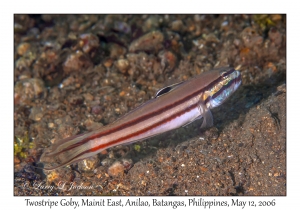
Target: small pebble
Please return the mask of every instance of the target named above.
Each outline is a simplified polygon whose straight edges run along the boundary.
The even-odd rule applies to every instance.
[[[83,93],[83,97],[84,97],[86,101],[91,101],[95,98],[94,97],[93,95],[89,93],[85,93],[84,95]]]
[[[120,21],[115,21],[114,24],[114,30],[127,34],[131,32],[131,29],[130,24],[129,26],[126,22]]]
[[[271,41],[275,43],[278,46],[280,46],[282,41],[282,34],[274,27],[270,29],[268,35]]]
[[[83,52],[88,53],[89,53],[93,50],[96,50],[99,46],[99,42],[98,37],[93,34],[84,34],[80,35],[80,41],[79,43],[82,48]]]
[[[110,58],[114,59],[118,58],[122,56],[126,53],[126,49],[123,47],[117,44],[113,43],[109,45],[110,57]]]
[[[279,92],[284,92],[285,94],[286,90],[286,84],[283,84],[279,86],[278,85],[277,90]]]
[[[125,169],[125,168],[122,163],[121,163],[118,161],[116,162],[111,166],[108,169],[108,174],[111,176],[117,176],[124,173]]]
[[[182,20],[176,20],[172,22],[171,25],[171,30],[176,31],[181,31],[182,30],[184,26]]]
[[[147,32],[151,30],[156,29],[159,27],[159,17],[156,15],[152,15],[148,18],[147,18],[142,27],[144,32]]]
[[[130,159],[122,159],[121,162],[123,165],[125,170],[128,171],[133,165],[133,161]]]
[[[50,171],[48,171],[44,170],[44,174],[46,175],[47,185],[53,185],[53,182],[57,187],[59,186],[63,183],[66,183],[73,182],[73,181],[75,177],[74,171],[70,170],[70,167],[63,167]],[[68,188],[65,188],[61,190],[68,190]]]
[[[101,163],[102,166],[108,166],[112,164],[113,163],[113,159],[109,158],[106,158],[102,160]]]
[[[55,124],[51,122],[49,123],[48,124],[49,129],[50,128],[54,128]]]
[[[135,40],[130,44],[129,49],[130,52],[142,51],[157,50],[162,48],[162,45],[161,45],[164,40],[164,35],[159,31],[152,31]]]
[[[110,68],[112,65],[113,64],[113,60],[111,59],[106,59],[103,63],[103,64],[106,68]]]
[[[262,43],[263,41],[263,37],[260,36],[256,30],[251,27],[247,27],[241,32],[240,36],[241,36],[244,43],[246,47],[251,48],[255,45],[258,45]]]
[[[91,111],[93,115],[94,114],[97,115],[101,113],[102,111],[101,107],[98,105],[94,105],[96,106],[93,106]]]
[[[173,52],[169,51],[161,51],[158,55],[161,59],[161,65],[164,70],[167,69],[169,70],[167,71],[172,71],[176,65],[177,59],[176,55]]]
[[[25,42],[23,44],[22,42],[19,46],[18,45],[17,52],[19,55],[23,55],[27,52],[30,47],[30,44]]]
[[[69,103],[73,105],[78,105],[82,104],[84,100],[83,101],[83,97],[80,95],[73,95],[69,97]]]
[[[212,42],[216,43],[220,42],[218,38],[217,38],[215,34],[211,33],[209,34],[204,37],[207,42]]]
[[[278,14],[274,14],[270,15],[271,20],[275,22],[278,21],[282,20],[282,15]]]
[[[87,158],[83,160],[78,163],[78,167],[79,171],[84,172],[93,172],[99,164],[99,159],[97,155],[94,155],[94,156]]]
[[[121,59],[117,60],[115,64],[118,70],[123,74],[125,74],[129,68],[130,67],[129,63],[127,59]]]
[[[37,107],[33,107],[32,109],[31,107],[31,111],[29,117],[29,118],[35,121],[40,121],[42,118],[44,114],[44,113],[41,108]]]
[[[74,71],[79,71],[84,70],[93,65],[91,61],[90,60],[87,55],[80,51],[75,52],[77,53],[73,53],[68,56],[66,60],[63,64],[63,68],[66,73],[68,73]]]
[[[115,108],[115,112],[116,114],[120,114],[120,110],[121,112],[120,108]]]
[[[16,156],[14,156],[14,164],[19,164],[20,163],[20,159]]]
[[[29,79],[25,79],[17,82],[14,89],[14,95],[15,103],[25,103],[25,101],[30,100],[31,100],[40,96],[44,91],[44,83],[41,79],[31,78]]]
[[[64,88],[72,85],[75,83],[75,78],[72,76],[70,76],[65,79],[63,81],[59,86],[60,88]]]
[[[121,95],[121,97],[125,95],[127,93],[125,91],[121,91],[119,94],[120,97]]]
[[[103,126],[101,123],[95,122],[91,119],[89,117],[88,119],[84,121],[84,125],[86,126],[86,129],[90,131],[98,129]]]

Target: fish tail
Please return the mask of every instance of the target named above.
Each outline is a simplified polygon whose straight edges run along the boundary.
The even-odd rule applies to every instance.
[[[53,170],[60,167],[74,163],[75,163],[81,160],[94,155],[100,152],[101,151],[91,151],[91,143],[90,141],[86,141],[89,134],[82,134],[74,136],[61,140],[54,144],[51,148],[46,150],[42,155],[40,159],[41,162],[46,163],[55,163],[55,166],[46,167],[43,169],[48,170]]]

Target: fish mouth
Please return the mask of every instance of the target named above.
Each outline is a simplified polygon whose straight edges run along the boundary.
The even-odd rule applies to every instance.
[[[221,88],[213,95],[207,99],[208,101],[208,103],[206,103],[209,108],[214,108],[221,105],[222,104],[238,89],[242,82],[240,72],[235,70],[235,71],[230,74],[226,75],[227,76],[233,78]]]
[[[242,82],[241,75],[239,71],[236,71],[236,74],[238,74],[236,78],[234,80],[235,88],[234,86],[234,91],[238,89],[238,88],[241,84]]]

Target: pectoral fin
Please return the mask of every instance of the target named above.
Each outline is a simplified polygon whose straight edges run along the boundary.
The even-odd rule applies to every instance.
[[[213,117],[211,112],[209,108],[208,109],[204,103],[199,103],[199,111],[200,111],[202,118],[203,116],[203,121],[201,127],[201,129],[209,127],[212,127],[213,125]]]

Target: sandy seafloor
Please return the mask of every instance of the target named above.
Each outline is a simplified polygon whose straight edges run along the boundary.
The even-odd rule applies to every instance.
[[[286,195],[286,15],[210,15],[189,15],[14,15],[14,142],[15,146],[14,165],[14,195],[203,195]],[[38,160],[44,150],[54,142],[73,135],[90,131],[110,123],[140,104],[154,97],[156,92],[164,86],[188,79],[217,67],[230,66],[238,69],[242,76],[242,84],[233,96],[218,108],[212,110],[215,126],[201,130],[201,119],[185,127],[131,145],[117,146],[81,162],[51,171],[44,171],[34,166],[44,167]],[[68,190],[71,186],[81,186],[81,189]]]

